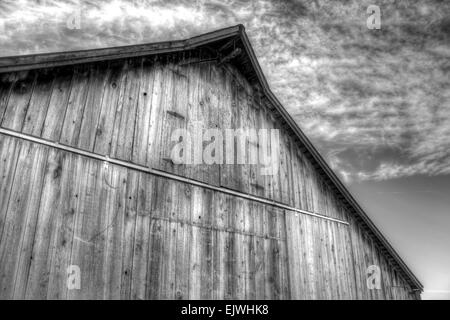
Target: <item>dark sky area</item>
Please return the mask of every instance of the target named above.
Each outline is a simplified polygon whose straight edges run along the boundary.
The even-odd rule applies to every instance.
[[[185,0],[170,1],[120,0],[110,1],[0,0],[0,56],[71,50],[124,45],[184,38],[240,23],[244,24],[266,76],[275,94],[309,137],[425,286],[424,298],[450,298],[450,1],[374,1],[354,0],[338,1],[306,0],[302,1],[236,0],[221,1]],[[381,30],[367,29],[368,5],[378,5],[381,11]]]

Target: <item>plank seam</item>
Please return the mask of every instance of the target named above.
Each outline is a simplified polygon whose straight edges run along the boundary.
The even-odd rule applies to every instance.
[[[44,145],[68,152],[113,164],[153,175],[170,179],[208,189],[234,196],[248,200],[257,202],[295,212],[334,222],[343,224],[348,226],[350,224],[346,221],[334,218],[289,206],[279,202],[229,189],[215,186],[188,178],[156,169],[135,164],[125,161],[112,158],[92,152],[87,151],[48,140],[31,136],[8,129],[0,128],[0,134],[5,135],[35,143]]]

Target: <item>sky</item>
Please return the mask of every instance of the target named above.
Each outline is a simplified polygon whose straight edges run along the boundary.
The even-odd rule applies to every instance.
[[[423,298],[450,299],[450,1],[302,0],[295,1],[247,0],[204,1],[200,0],[152,1],[140,0],[86,1],[70,0],[0,0],[0,56],[86,49],[181,39],[232,25],[243,24],[272,90],[325,158],[425,287]],[[372,13],[366,10],[371,4],[380,7],[380,29],[368,29],[367,20]]]

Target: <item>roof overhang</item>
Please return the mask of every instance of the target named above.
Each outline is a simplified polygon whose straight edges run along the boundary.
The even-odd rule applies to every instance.
[[[263,95],[293,132],[304,147],[315,167],[322,172],[326,180],[330,181],[348,207],[355,213],[361,222],[367,226],[367,230],[374,235],[383,252],[391,256],[393,261],[399,266],[401,273],[405,275],[408,281],[414,290],[423,291],[423,286],[367,215],[309,140],[272,92],[262,71],[246,33],[243,25],[235,26],[218,30],[183,40],[171,41],[96,49],[65,52],[25,55],[5,57],[0,57],[0,73],[12,72],[35,69],[56,67],[70,65],[153,55],[180,52],[194,49],[220,42],[222,49],[232,42],[236,46],[236,39],[243,52],[239,55],[245,56],[246,61],[251,67],[251,77],[253,81],[257,81],[262,89]]]

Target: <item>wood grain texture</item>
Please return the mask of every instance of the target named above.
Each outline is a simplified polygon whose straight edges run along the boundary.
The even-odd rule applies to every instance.
[[[93,64],[25,72],[10,76],[1,85],[1,105],[5,110],[1,126],[85,150],[174,173],[214,185],[219,185],[243,192],[266,197],[293,206],[297,197],[304,192],[311,197],[311,201],[297,201],[297,208],[307,210],[316,210],[319,198],[331,198],[327,203],[327,214],[335,218],[342,218],[339,210],[331,209],[339,205],[335,194],[313,167],[309,160],[297,149],[292,137],[257,98],[258,94],[233,65],[217,66],[214,62],[181,64],[201,57],[199,52],[156,57],[130,59]],[[201,146],[196,152],[202,161],[203,150],[211,142],[195,143],[200,139],[195,133],[195,128],[200,128],[200,134],[207,129],[219,129],[224,136],[223,164],[175,164],[170,161],[170,152],[175,143],[170,141],[172,132],[177,129],[188,129],[194,146]],[[225,143],[225,133],[226,129],[280,129],[280,142],[267,150],[278,149],[280,158],[276,175],[261,176],[261,165],[253,164],[254,153],[258,155],[261,148],[256,140],[242,139],[242,134],[238,133],[230,146]],[[243,140],[245,164],[237,164],[237,147]],[[303,176],[304,182],[298,185],[298,171],[306,172]],[[227,154],[231,155],[231,164],[225,164]],[[305,190],[294,193],[297,187]]]
[[[260,94],[232,64],[218,65],[213,61],[199,62],[206,52],[188,51],[170,55],[163,55],[8,74],[0,78],[0,126],[6,128],[99,154],[172,173],[210,184],[258,196],[349,222],[348,226],[164,178],[0,134],[0,298],[55,299],[408,299],[415,298],[406,278],[382,252],[380,245],[348,209],[328,182],[319,173],[293,137],[262,100]],[[279,150],[278,172],[274,176],[260,174],[261,164],[248,161],[259,160],[261,145],[254,141],[245,141],[246,164],[176,164],[167,160],[173,145],[171,135],[174,129],[186,129],[192,134],[198,125],[202,130],[214,128],[223,131],[229,129],[279,129],[279,144],[269,144],[269,150]],[[367,266],[380,265],[383,288],[369,291],[366,284]],[[81,271],[81,290],[72,290],[67,287],[67,267],[77,264]],[[210,141],[199,144],[203,149]]]

